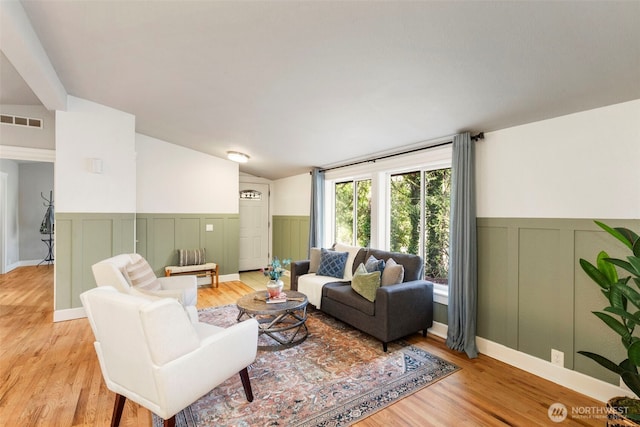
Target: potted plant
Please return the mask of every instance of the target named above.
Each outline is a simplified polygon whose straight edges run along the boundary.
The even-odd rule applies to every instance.
[[[634,335],[635,328],[640,325],[640,237],[634,232],[625,228],[612,228],[601,222],[595,221],[598,226],[621,242],[631,251],[631,255],[627,256],[626,260],[610,257],[605,251],[601,251],[597,257],[596,266],[583,259],[579,259],[582,268],[593,281],[600,286],[602,292],[607,299],[608,305],[601,311],[593,313],[599,318],[621,338],[621,343],[626,348],[627,358],[620,363],[616,363],[600,355],[586,351],[577,352],[588,357],[607,369],[619,375],[623,381],[636,396],[640,398],[640,375],[637,370],[640,365],[640,337]],[[637,398],[617,397],[610,400],[607,405],[609,412],[610,425],[640,425],[640,402]],[[629,274],[624,277],[619,277],[617,267]]]
[[[281,276],[285,274],[286,270],[284,267],[290,265],[291,261],[290,259],[279,260],[276,256],[267,267],[262,269],[263,274],[271,279],[267,285],[267,287],[269,298],[277,298],[281,293],[284,286],[283,282],[280,280]]]

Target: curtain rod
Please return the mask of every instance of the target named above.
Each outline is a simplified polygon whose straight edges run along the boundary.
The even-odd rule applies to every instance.
[[[414,153],[420,151],[431,149],[452,144],[453,140],[427,146],[413,149],[401,152],[390,154],[369,159],[358,161],[343,165],[320,169],[319,172],[324,172],[342,168],[347,167],[353,166],[361,164],[374,162],[398,156]],[[484,139],[484,132],[481,132],[476,135],[470,137],[472,141],[476,141]]]

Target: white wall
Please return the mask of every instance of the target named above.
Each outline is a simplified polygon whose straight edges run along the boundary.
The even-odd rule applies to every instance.
[[[307,173],[277,180],[273,182],[272,202],[273,210],[273,215],[306,216],[310,215],[311,179],[311,175]]]
[[[6,235],[0,237],[5,239],[6,245],[4,249],[5,263],[5,272],[9,271],[19,264],[19,223],[18,219],[19,191],[19,166],[14,160],[0,159],[0,172],[5,173],[7,177],[7,189],[6,194],[0,194],[0,203],[4,204]]]
[[[49,111],[42,106],[32,105],[0,105],[0,113],[5,114],[23,117],[42,119],[43,128],[35,128],[24,126],[19,126],[2,124],[0,144],[7,146],[16,146],[41,149],[55,149],[55,116],[54,112]]]
[[[141,134],[136,134],[137,170],[137,212],[144,213],[239,213],[239,192],[238,163],[208,155]]]
[[[54,175],[54,167],[53,163],[34,162],[19,164],[19,223],[20,261],[42,261],[48,253],[47,246],[40,240],[49,236],[40,234],[40,227],[47,209],[46,203],[41,194],[48,198],[53,189]],[[55,207],[55,191],[53,195]]]
[[[56,111],[56,163],[55,168],[56,212],[111,213],[136,212],[135,118],[133,115],[82,99],[68,96],[68,111]],[[102,160],[103,170],[100,174],[92,173],[89,168],[89,160],[95,158]]]
[[[637,100],[488,133],[485,140],[477,143],[477,165],[478,217],[587,218],[620,219],[640,218],[640,101]]]

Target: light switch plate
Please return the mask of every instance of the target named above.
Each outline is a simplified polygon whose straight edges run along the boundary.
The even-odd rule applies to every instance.
[[[213,224],[206,224],[205,227],[205,231],[207,231],[208,232],[213,231]]]

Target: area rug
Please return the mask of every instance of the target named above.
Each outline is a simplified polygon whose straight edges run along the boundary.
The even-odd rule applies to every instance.
[[[381,342],[317,310],[308,313],[309,338],[297,346],[277,351],[259,350],[255,362],[248,368],[254,396],[254,402],[247,402],[238,374],[233,376],[176,416],[178,427],[314,426],[348,426],[423,388],[456,371],[458,367],[419,348],[400,341],[389,343],[387,354],[383,352]],[[235,324],[238,310],[234,304],[199,311],[200,321],[225,327]],[[154,426],[162,426],[162,420],[154,414]]]

